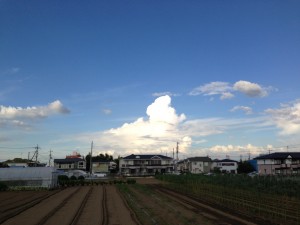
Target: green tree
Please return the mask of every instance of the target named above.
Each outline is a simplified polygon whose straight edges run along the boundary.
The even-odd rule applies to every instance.
[[[238,164],[238,170],[237,168],[238,173],[245,173],[243,174],[253,172],[255,170],[251,164],[247,161],[240,161]]]

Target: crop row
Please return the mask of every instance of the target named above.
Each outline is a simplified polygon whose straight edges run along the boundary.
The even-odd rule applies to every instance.
[[[195,175],[171,176],[173,175],[163,175],[156,177],[162,180],[167,181],[166,185],[171,188],[209,203],[220,205],[220,206],[252,216],[273,221],[281,221],[286,224],[300,224],[300,204],[297,198],[288,196],[285,192],[280,194],[280,191],[276,191],[276,194],[272,194],[273,187],[271,182],[267,183],[270,185],[270,191],[268,194],[267,187],[264,187],[263,191],[258,191],[256,186],[254,185],[243,188],[246,185],[242,182],[249,180],[245,177],[233,176],[215,176],[211,177]],[[251,181],[248,185],[255,180],[250,177]]]

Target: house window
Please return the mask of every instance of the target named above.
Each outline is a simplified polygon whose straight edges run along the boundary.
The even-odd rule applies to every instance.
[[[197,165],[197,162],[194,162],[194,165]]]
[[[69,168],[71,168],[71,164],[69,164]]]
[[[208,166],[208,162],[204,162],[204,166]]]

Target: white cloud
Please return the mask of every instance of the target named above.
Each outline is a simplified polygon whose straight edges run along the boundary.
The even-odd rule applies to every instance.
[[[0,72],[0,76],[1,74],[4,75],[9,75],[18,73],[20,70],[21,69],[17,67],[14,67],[10,68],[4,71]]]
[[[168,95],[157,98],[147,109],[147,114],[149,117],[149,121],[154,122],[160,122],[164,123],[177,124],[182,121],[186,119],[185,115],[183,113],[179,116],[176,115],[175,109],[170,106],[171,104],[171,99]]]
[[[230,111],[232,112],[239,111],[239,110],[244,111],[246,115],[249,115],[253,113],[252,108],[247,106],[237,106],[233,107]]]
[[[177,141],[180,143],[180,151],[185,152],[191,144],[192,140],[190,136],[182,134],[179,130],[179,126],[184,122],[186,118],[184,114],[177,114],[175,109],[171,105],[171,97],[167,95],[158,98],[151,104],[146,109],[147,118],[140,117],[131,123],[126,123],[119,127],[101,132],[82,134],[78,135],[77,140],[89,143],[92,139],[95,143],[102,143],[97,150],[104,152],[113,152],[118,155],[118,154],[123,155],[135,153],[138,154],[150,154],[152,153],[157,154],[169,152],[175,147]]]
[[[158,97],[167,95],[170,96],[179,96],[179,94],[177,94],[169,92],[156,92],[151,95],[154,97]]]
[[[69,113],[69,110],[63,106],[61,102],[57,100],[45,106],[21,108],[23,107],[14,107],[8,106],[8,107],[0,105],[0,119],[5,119],[24,118],[29,118],[33,119],[38,118],[44,118],[54,114],[64,114]]]
[[[263,153],[267,153],[267,150],[272,148],[271,144],[266,146],[267,147],[259,146],[255,146],[251,144],[240,146],[242,145],[216,145],[211,147],[207,149],[208,154],[212,157],[222,159],[226,157],[227,154],[230,158],[239,159],[240,156],[242,156],[244,160],[249,157],[249,153],[251,158],[258,155]]]
[[[190,95],[196,96],[197,95],[209,95],[207,96],[216,95],[222,95],[225,100],[227,96],[228,97],[232,98],[233,96],[230,92],[232,91],[232,87],[226,82],[212,82],[207,84],[206,84],[193,89],[189,94]]]
[[[219,82],[212,82],[198,87],[193,89],[189,94],[194,96],[198,95],[211,96],[216,95],[220,95],[220,100],[230,99],[234,97],[233,93],[237,91],[242,93],[248,96],[249,97],[263,97],[267,96],[270,91],[275,89],[271,87],[262,87],[261,85],[247,81],[239,81],[232,85],[227,82],[221,82],[217,81]]]
[[[243,93],[249,97],[264,97],[268,95],[267,89],[262,87],[258,84],[249,82],[250,81],[242,81],[242,80],[237,82],[233,85],[233,89],[235,90]]]
[[[222,93],[222,94],[220,98],[221,100],[230,99],[234,97],[235,96],[231,93],[229,92],[226,92]]]
[[[298,100],[294,102],[289,104],[282,104],[280,109],[268,109],[264,111],[271,116],[270,119],[277,127],[282,130],[278,133],[281,135],[287,135],[300,134],[300,100]]]
[[[231,131],[246,130],[250,132],[254,130],[257,131],[268,128],[273,124],[265,123],[266,118],[262,117],[239,119],[209,118],[188,120],[184,114],[178,114],[171,104],[171,96],[161,96],[148,106],[146,111],[147,117],[141,117],[130,123],[125,123],[119,127],[100,132],[79,134],[75,137],[63,138],[73,142],[78,141],[86,144],[94,140],[98,152],[113,152],[115,157],[119,155],[124,156],[128,154],[159,154],[167,152],[170,153],[176,146],[176,142],[180,142],[179,149],[182,154],[190,154],[191,145],[197,145],[204,142],[209,143],[205,137],[226,133]]]
[[[45,106],[36,106],[23,108],[21,107],[14,107],[8,106],[8,107],[1,105],[0,108],[0,125],[3,126],[12,126],[17,127],[30,128],[31,126],[28,122],[28,121],[38,119],[46,118],[49,116],[57,114],[65,114],[69,113],[69,110],[65,107],[63,105],[59,100],[57,100]]]
[[[112,112],[112,110],[108,109],[103,109],[102,112],[107,115],[110,115]]]

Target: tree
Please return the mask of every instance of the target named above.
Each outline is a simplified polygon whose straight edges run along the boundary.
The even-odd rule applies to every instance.
[[[240,161],[238,164],[238,170],[237,168],[238,173],[249,173],[254,171],[255,170],[251,164],[247,161]]]

